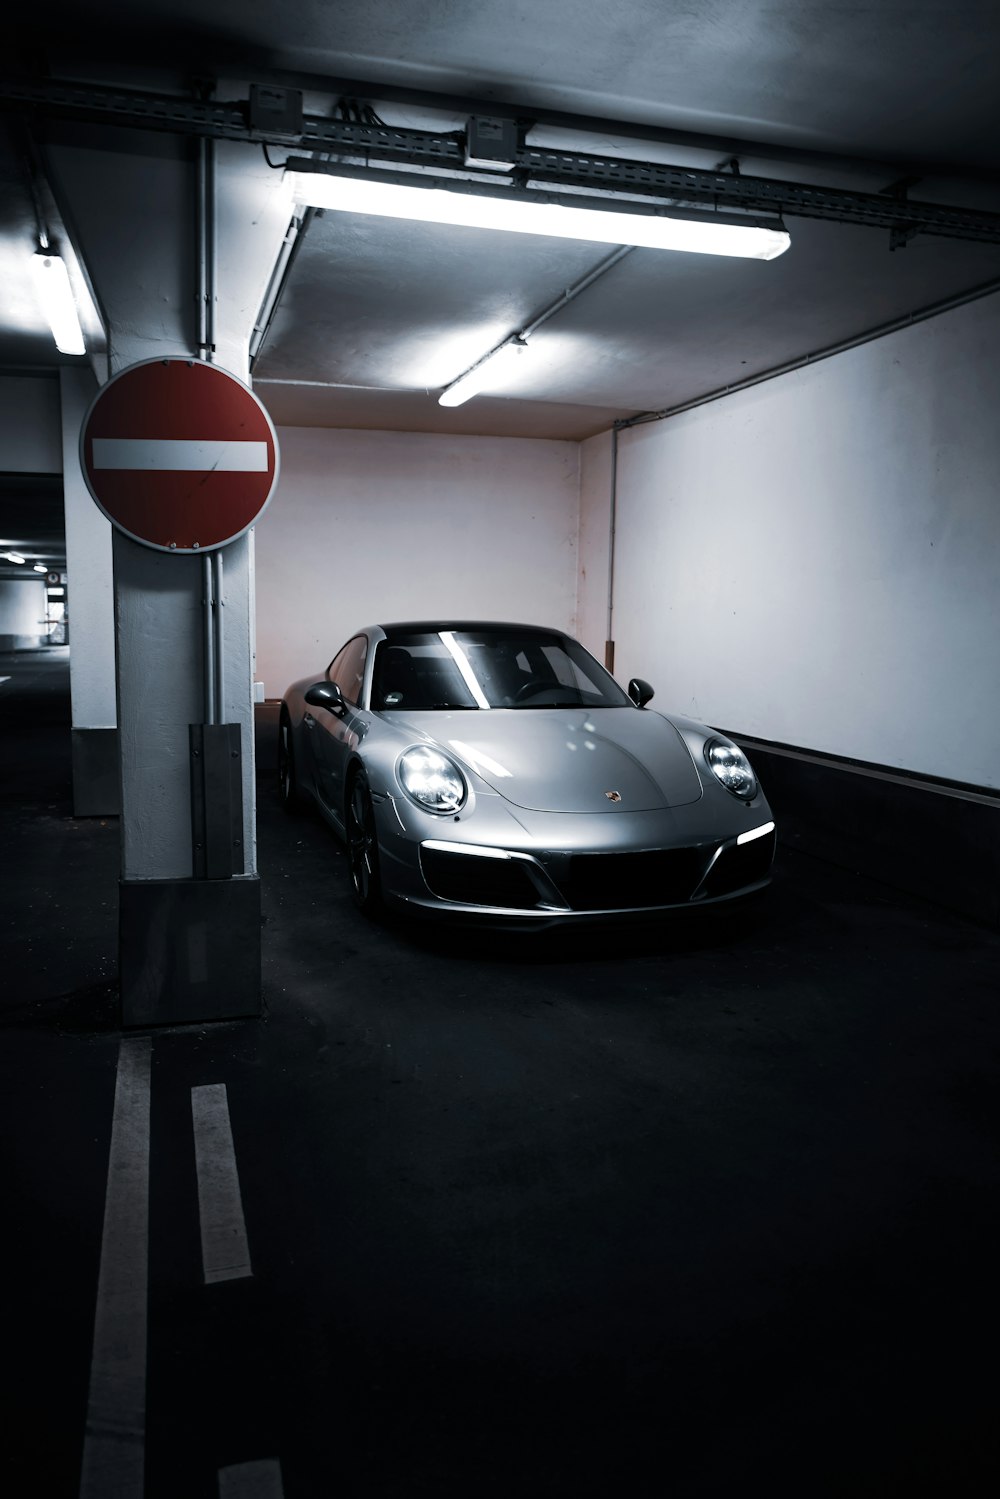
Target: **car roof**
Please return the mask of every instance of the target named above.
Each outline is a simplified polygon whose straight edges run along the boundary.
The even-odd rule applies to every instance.
[[[399,633],[436,633],[441,631],[474,632],[495,630],[546,635],[562,635],[566,632],[553,627],[504,621],[435,620],[433,621],[411,621],[382,624],[378,627],[388,636]]]

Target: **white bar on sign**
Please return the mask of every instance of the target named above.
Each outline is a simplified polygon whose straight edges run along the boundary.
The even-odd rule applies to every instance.
[[[268,446],[266,442],[248,441],[159,439],[93,438],[93,468],[108,470],[266,472],[268,468]]]

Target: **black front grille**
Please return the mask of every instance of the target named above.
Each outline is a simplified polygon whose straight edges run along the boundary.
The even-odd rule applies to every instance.
[[[567,906],[574,911],[618,911],[687,904],[698,891],[698,899],[727,896],[767,879],[774,853],[774,832],[744,845],[731,845],[720,854],[703,885],[702,878],[716,845],[619,853],[538,853],[539,862]],[[526,910],[552,905],[552,895],[542,896],[524,861],[424,848],[420,852],[422,872],[429,890],[440,899],[463,904]]]
[[[709,898],[731,894],[766,879],[770,871],[775,849],[776,835],[773,831],[746,844],[731,846],[723,850],[705,882],[705,893]]]
[[[572,854],[558,873],[552,871],[559,888],[570,907],[575,910],[618,910],[685,903],[690,899],[707,863],[712,849],[683,848],[623,853]]]
[[[420,853],[421,865],[425,881],[432,893],[444,900],[466,904],[524,909],[532,909],[539,904],[540,896],[521,861],[478,856],[422,847]]]

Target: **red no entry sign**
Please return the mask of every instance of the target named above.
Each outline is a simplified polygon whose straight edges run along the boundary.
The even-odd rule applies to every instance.
[[[138,542],[156,549],[186,553],[216,549],[236,539],[252,526],[268,503],[278,475],[278,448],[274,428],[264,407],[245,384],[217,366],[181,358],[148,360],[125,368],[101,388],[91,405],[81,432],[81,464],[91,495],[112,524]]]

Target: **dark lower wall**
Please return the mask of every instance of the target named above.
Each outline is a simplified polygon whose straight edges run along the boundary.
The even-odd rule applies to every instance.
[[[779,842],[876,879],[994,927],[1000,926],[1000,795],[985,790],[919,779],[892,770],[753,739],[736,733],[729,733],[747,752],[775,814]]]
[[[0,651],[10,651],[37,650],[47,643],[49,637],[38,634],[7,634],[0,634]]]
[[[748,753],[775,814],[779,843],[860,873],[991,926],[1000,926],[1000,794],[907,776],[886,767],[863,764],[799,748],[778,745],[726,730]],[[276,772],[279,701],[270,700],[255,707],[257,771]]]
[[[255,753],[255,767],[258,773],[263,772],[277,774],[278,734],[278,724],[280,708],[280,699],[269,699],[264,702],[254,704]]]
[[[119,815],[121,806],[118,754],[118,732],[116,728],[72,728],[71,735],[74,812],[75,817]]]

